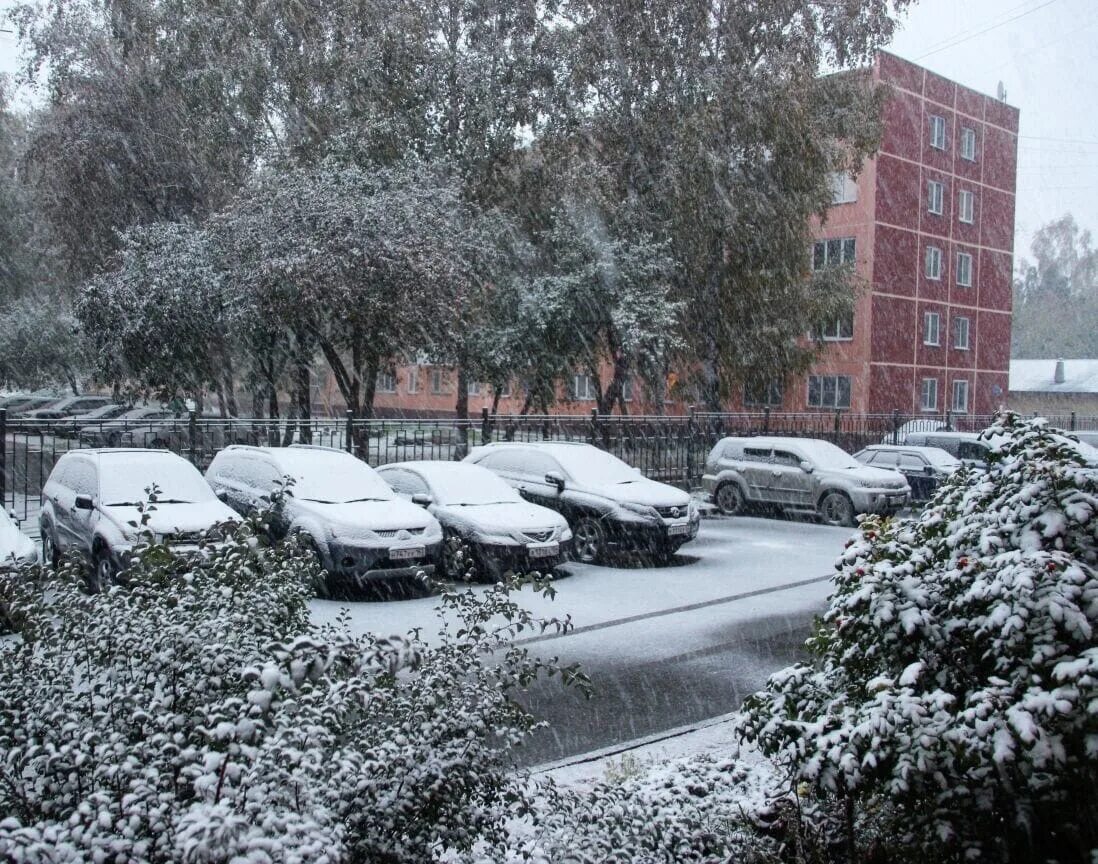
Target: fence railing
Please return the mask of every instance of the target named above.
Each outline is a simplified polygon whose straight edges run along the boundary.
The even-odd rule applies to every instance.
[[[909,432],[946,428],[975,432],[988,426],[992,416],[950,415],[855,414],[848,412],[783,413],[766,411],[727,413],[694,412],[675,416],[572,415],[493,415],[486,411],[474,418],[390,419],[329,418],[317,419],[227,419],[198,417],[192,413],[170,419],[85,421],[76,418],[48,421],[11,420],[0,409],[0,502],[20,519],[36,518],[42,488],[59,457],[70,450],[99,447],[162,448],[177,452],[204,471],[219,450],[232,445],[284,446],[294,443],[311,443],[345,450],[374,466],[401,461],[462,459],[473,446],[495,441],[584,441],[604,449],[638,468],[645,476],[687,488],[698,486],[708,452],[721,437],[766,435],[823,438],[852,453],[870,444],[898,442]],[[1072,415],[1048,418],[1053,424],[1069,430],[1098,430],[1098,418]]]

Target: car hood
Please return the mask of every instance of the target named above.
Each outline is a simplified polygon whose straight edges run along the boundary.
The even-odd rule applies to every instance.
[[[585,487],[587,490],[620,503],[632,503],[658,507],[678,506],[685,508],[689,504],[690,496],[685,492],[675,487],[645,478],[626,483]]]
[[[239,522],[241,517],[219,500],[183,504],[157,503],[156,509],[148,512],[147,529],[159,534],[191,533],[207,530],[215,525],[227,522]],[[103,506],[102,510],[129,534],[135,530],[133,522],[140,528],[143,514],[134,506]]]
[[[0,563],[8,562],[12,560],[27,559],[36,555],[36,547],[33,541],[19,530],[15,525],[6,522],[0,523]]]
[[[430,528],[436,521],[433,516],[421,507],[399,498],[381,501],[362,501],[334,504],[326,504],[295,498],[293,506],[301,512],[317,517],[326,523],[345,527],[349,529],[362,528],[374,531],[382,531],[419,528]]]
[[[822,477],[845,479],[853,483],[866,482],[873,482],[880,488],[904,488],[908,486],[906,478],[898,472],[888,469],[877,468],[869,466],[862,466],[856,469],[844,469],[834,470],[817,468],[817,474]]]
[[[567,529],[567,521],[558,513],[545,507],[527,502],[507,502],[503,503],[468,505],[437,505],[432,511],[446,527],[459,528],[466,526],[488,533],[501,534],[513,531],[528,531],[554,528]]]

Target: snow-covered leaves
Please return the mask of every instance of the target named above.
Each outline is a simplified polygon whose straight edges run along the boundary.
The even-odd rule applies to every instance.
[[[871,812],[887,804],[899,808],[897,837],[928,849],[945,848],[1031,860],[1038,855],[1075,861],[1098,842],[1089,789],[1095,780],[1094,755],[1098,737],[1098,678],[1095,674],[1095,627],[1098,623],[1098,470],[1072,440],[1040,420],[1025,421],[1006,413],[984,435],[993,444],[988,473],[958,472],[915,521],[867,519],[840,561],[832,603],[810,646],[819,657],[815,666],[797,666],[773,676],[766,690],[749,700],[742,732],[823,794],[861,800]]]

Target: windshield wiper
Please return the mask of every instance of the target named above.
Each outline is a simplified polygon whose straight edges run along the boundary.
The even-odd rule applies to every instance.
[[[123,501],[121,502],[114,502],[104,505],[110,507],[119,506],[139,506],[140,502],[130,501]]]
[[[384,501],[391,500],[386,498],[368,497],[361,497],[363,498],[350,499],[342,503],[353,503],[373,501]]]
[[[187,504],[194,503],[193,501],[178,499],[160,499],[155,503],[174,504]]]

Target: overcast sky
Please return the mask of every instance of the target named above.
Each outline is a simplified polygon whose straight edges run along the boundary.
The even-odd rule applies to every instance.
[[[1019,170],[1016,227],[1016,255],[1027,255],[1033,230],[1068,211],[1074,214],[1080,224],[1098,233],[1098,2],[1094,0],[921,0],[904,16],[900,30],[889,50],[972,88],[994,95],[1001,80],[1007,91],[1007,101],[1020,108]],[[0,72],[13,72],[16,61],[16,44],[12,34],[0,33]],[[0,0],[0,10],[11,6],[13,0]]]

